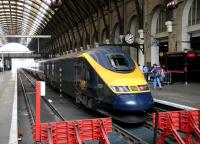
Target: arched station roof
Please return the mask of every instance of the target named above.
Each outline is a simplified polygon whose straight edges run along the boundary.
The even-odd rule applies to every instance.
[[[50,7],[51,1],[49,0],[1,0],[0,3],[0,35],[33,35],[41,33],[41,32],[45,27],[55,13]],[[9,42],[13,42],[13,39],[8,38],[3,40],[5,44],[6,43]],[[16,39],[16,42],[19,42],[23,39]]]
[[[56,9],[52,9],[51,4],[51,0],[0,0],[0,35],[43,35],[41,34],[50,35],[55,35],[60,34],[77,25],[86,18],[91,17],[94,12],[98,10],[101,6],[108,2],[108,0],[62,0],[62,4],[60,8]],[[18,42],[25,45],[30,46],[35,44],[35,40],[28,38],[0,38],[1,43]]]

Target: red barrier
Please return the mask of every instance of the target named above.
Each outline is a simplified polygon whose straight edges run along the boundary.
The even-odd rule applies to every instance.
[[[61,144],[65,143],[70,144],[81,144],[88,140],[99,141],[99,143],[111,144],[110,143],[108,139],[107,134],[112,132],[112,119],[110,118],[102,118],[100,119],[95,119],[79,120],[73,121],[57,122],[46,124],[48,123],[42,123],[41,126],[41,140],[40,142],[51,144]],[[34,140],[36,136],[36,135],[35,131],[34,129],[34,135],[35,133]],[[35,129],[35,125],[34,128]]]
[[[39,142],[51,144],[65,144],[63,143],[72,144],[81,144],[86,141],[88,140],[99,141],[99,143],[111,144],[110,143],[108,139],[107,134],[112,132],[112,120],[111,118],[91,119],[82,120],[70,121],[61,122],[45,123],[40,123],[40,117],[41,111],[40,113],[41,107],[41,82],[37,80],[36,85],[36,122],[34,126],[33,125],[34,141]]]
[[[167,136],[171,135],[176,139],[179,144],[193,144],[198,142],[196,141],[200,141],[200,110],[194,110],[190,111],[182,111],[164,112],[160,112],[158,118],[158,128],[164,131],[162,133],[160,136],[157,141],[157,144],[163,144]],[[156,116],[154,112],[153,114],[153,125],[155,128],[155,120]],[[180,136],[179,132],[185,133],[185,137],[184,138]],[[196,134],[193,136],[193,139],[191,134]],[[194,139],[195,136],[196,139]]]
[[[36,133],[35,141],[40,141],[40,111],[41,107],[40,109],[41,105],[41,85],[40,81],[37,81],[36,84],[36,131],[35,129]]]

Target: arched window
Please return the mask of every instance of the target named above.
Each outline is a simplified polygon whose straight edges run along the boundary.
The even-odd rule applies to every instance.
[[[198,0],[193,0],[193,2],[189,12],[188,22],[188,26],[189,25],[192,26],[190,25],[200,24],[200,1]]]
[[[167,31],[166,30],[166,25],[165,27],[166,17],[166,10],[165,12],[164,8],[160,8],[159,15],[157,20],[157,24],[156,31],[158,33]]]

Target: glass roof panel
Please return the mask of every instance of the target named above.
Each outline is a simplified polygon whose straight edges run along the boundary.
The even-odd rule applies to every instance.
[[[54,14],[54,12],[50,7],[51,0],[1,0],[0,3],[0,34],[3,35],[13,34],[14,35],[22,35],[24,34],[28,35],[32,35],[40,33],[42,29],[46,26],[48,21],[51,19]]]

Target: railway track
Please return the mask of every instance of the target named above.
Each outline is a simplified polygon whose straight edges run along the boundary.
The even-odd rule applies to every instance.
[[[21,69],[19,72],[18,70],[18,75],[22,89],[25,101],[25,102],[30,119],[30,123],[33,124],[35,124],[35,105],[34,101],[35,91],[35,83],[25,74]],[[48,117],[52,117],[51,118],[47,120],[46,117],[43,117],[43,121],[53,121],[51,120],[58,121],[63,121],[64,119],[59,113],[51,104],[50,102],[43,97],[42,96],[42,101],[44,101],[45,106],[43,106],[43,110]]]
[[[25,101],[26,106],[29,118],[31,125],[35,124],[35,118],[34,113],[31,107],[31,104],[26,93],[25,87],[21,77],[20,71],[17,71],[18,78],[20,85],[21,85],[23,94]]]
[[[130,144],[147,144],[146,142],[139,138],[134,135],[128,131],[116,124],[113,124],[113,132],[114,132],[127,143]],[[43,101],[48,105],[56,116],[59,117],[60,121],[64,121],[65,119],[63,115],[61,114],[60,113],[47,99],[48,98],[42,97]],[[35,88],[36,81],[35,78],[34,78],[28,74],[23,71],[20,71],[21,74],[23,74],[23,77],[26,78],[27,81],[29,81],[29,83],[31,83],[31,86]],[[34,120],[34,116],[32,113],[33,116],[32,116]],[[28,88],[29,90],[31,89],[29,88]],[[27,85],[29,85],[30,87],[30,84]],[[29,107],[31,106],[26,106]],[[25,93],[27,93],[26,91]],[[28,93],[30,93],[29,91]],[[30,100],[26,100],[28,101]],[[29,103],[31,102],[27,102]],[[31,104],[27,104],[29,105]]]
[[[152,125],[152,121],[151,114],[149,114],[147,122],[139,126],[123,127],[113,123],[113,132],[114,132],[127,143],[130,144],[144,144],[153,143],[153,137],[154,135]],[[59,121],[63,121],[67,120],[64,115],[60,113],[58,109],[52,104],[50,103],[46,97],[42,97],[43,100],[46,105],[51,109],[52,113],[58,117],[59,119]],[[31,76],[31,75],[21,71],[21,72],[31,84],[31,86],[35,88],[36,79]],[[173,108],[165,107],[166,106],[159,107],[159,104],[158,107],[155,108],[159,110],[160,111],[166,111],[170,109],[173,110]],[[27,85],[30,86],[30,84]],[[26,106],[29,107],[30,107],[31,106]],[[26,102],[29,103],[31,102]],[[32,119],[35,117],[31,118]],[[24,87],[23,89],[25,89]],[[30,89],[29,87],[28,89]],[[29,109],[31,108],[27,108]],[[30,111],[32,110],[28,110]]]
[[[65,120],[61,114],[59,112],[46,98],[47,97],[42,97],[42,99],[45,103],[46,104],[47,104],[52,111],[60,120],[60,121],[64,121]],[[34,78],[33,80],[33,76],[32,78],[29,74],[28,76],[24,71],[23,73],[26,78],[27,78],[34,88],[35,88],[36,84],[36,80]]]

